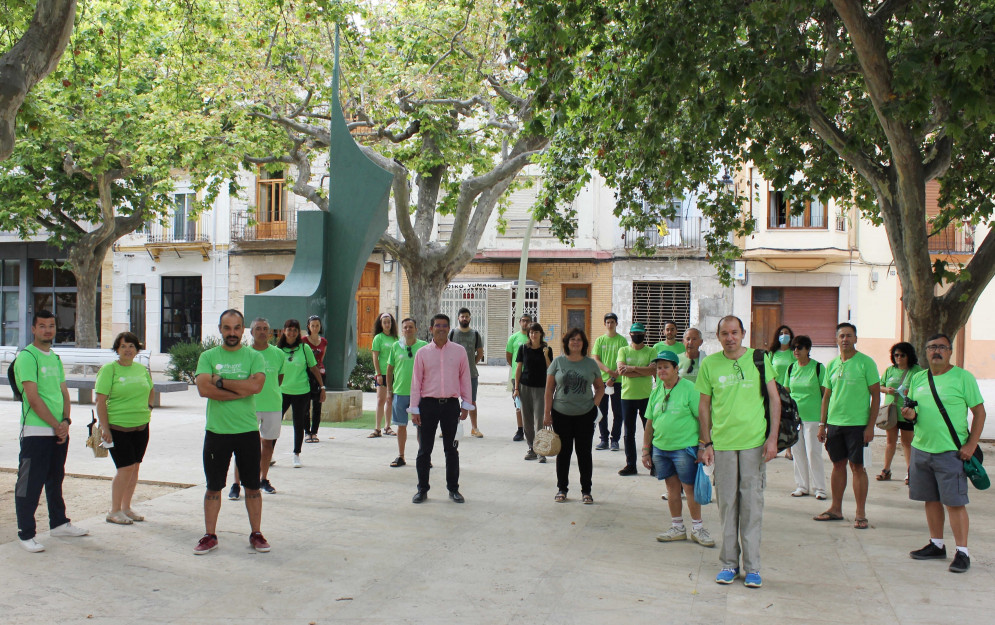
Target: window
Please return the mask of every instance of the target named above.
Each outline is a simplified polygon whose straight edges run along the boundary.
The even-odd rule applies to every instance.
[[[675,321],[678,329],[678,337],[682,337],[684,332],[690,325],[690,310],[691,288],[690,282],[633,282],[633,322],[643,323],[646,328],[646,343],[651,345],[664,339],[664,322]]]
[[[173,195],[174,201],[174,209],[173,224],[171,241],[193,241],[197,240],[197,221],[191,218],[193,210],[193,205],[196,200],[196,195],[193,193],[178,193]]]
[[[269,173],[260,167],[257,179],[257,193],[256,220],[261,223],[278,222],[285,222],[285,197],[284,186],[286,181],[283,170]]]
[[[256,286],[255,293],[258,294],[269,291],[277,287],[284,281],[285,275],[271,274],[256,275]]]
[[[2,327],[2,345],[19,345],[20,335],[20,316],[19,312],[20,302],[20,261],[15,259],[6,259],[1,261],[2,265],[2,272],[0,272],[0,327]]]
[[[539,322],[539,299],[540,289],[538,285],[526,284],[524,291],[524,299],[521,314],[529,314],[535,322]],[[509,334],[519,331],[518,320],[515,319],[515,306],[517,298],[517,280],[511,291],[511,308],[509,314]]]
[[[517,181],[524,186],[511,192],[507,199],[508,203],[503,214],[503,218],[505,222],[505,232],[497,234],[500,237],[523,238],[532,217],[532,210],[536,202],[543,183],[540,178],[529,176],[521,176]],[[552,237],[549,220],[536,221],[531,237]]]
[[[790,198],[782,191],[770,191],[768,200],[769,210],[769,228],[816,228],[823,229],[827,227],[826,206],[819,200],[814,198],[802,200],[797,198]]]
[[[62,261],[47,259],[32,259],[31,264],[32,289],[31,298],[32,311],[44,309],[52,312],[56,318],[56,344],[74,344],[76,339],[77,295],[78,290],[75,276],[68,270],[58,267]],[[96,298],[96,330],[99,337],[100,331],[100,281],[99,277]]]

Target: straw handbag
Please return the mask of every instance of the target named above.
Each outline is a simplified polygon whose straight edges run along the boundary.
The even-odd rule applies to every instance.
[[[555,433],[551,427],[546,427],[536,432],[533,443],[533,449],[536,454],[548,457],[555,456],[560,452],[561,446],[560,437]]]
[[[94,416],[91,423],[88,427],[89,434],[86,440],[86,446],[92,449],[95,457],[100,458],[109,456],[109,452],[106,448],[101,446],[102,438],[100,425],[95,416]]]

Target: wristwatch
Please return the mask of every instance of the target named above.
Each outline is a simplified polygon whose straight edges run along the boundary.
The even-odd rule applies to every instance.
[[[220,389],[224,389],[223,384],[223,378],[219,377],[217,381],[215,383],[216,387]]]

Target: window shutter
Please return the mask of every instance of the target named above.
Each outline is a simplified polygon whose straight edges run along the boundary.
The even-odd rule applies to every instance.
[[[663,340],[664,322],[673,320],[678,328],[679,341],[690,324],[690,301],[691,287],[690,282],[633,282],[633,323],[640,322],[646,326],[646,343],[650,345]],[[628,334],[628,328],[620,328],[621,334]]]
[[[835,329],[838,322],[838,305],[839,289],[835,287],[794,287],[783,289],[783,324],[789,326],[796,335],[808,335],[815,346],[835,346]]]

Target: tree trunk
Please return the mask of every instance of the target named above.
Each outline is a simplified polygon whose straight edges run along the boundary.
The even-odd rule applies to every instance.
[[[428,341],[432,340],[431,331],[431,318],[441,311],[441,302],[442,296],[453,274],[443,270],[439,267],[438,259],[433,258],[427,259],[416,256],[408,258],[400,254],[399,259],[408,279],[410,316],[416,321],[418,338]],[[455,320],[451,320],[451,324],[455,324]]]
[[[76,9],[76,0],[38,0],[34,14],[28,28],[23,35],[0,59],[0,160],[6,159],[13,152],[15,118],[29,90],[55,68],[65,49],[72,31]]]
[[[97,332],[96,320],[98,315],[96,293],[100,277],[101,267],[108,248],[112,242],[97,244],[87,235],[73,245],[68,256],[77,284],[76,347],[93,348],[100,348],[100,338]]]

